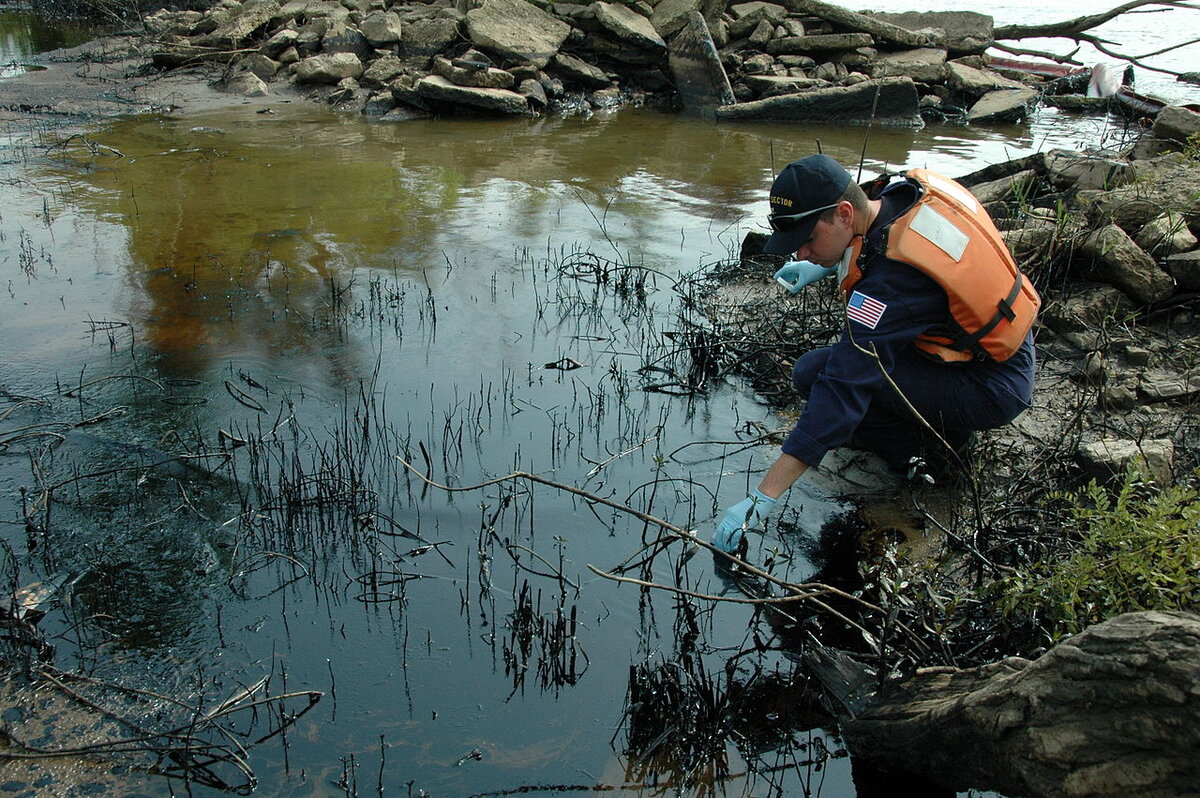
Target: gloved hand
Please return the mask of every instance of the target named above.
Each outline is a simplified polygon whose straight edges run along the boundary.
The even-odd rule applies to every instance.
[[[788,261],[774,274],[774,279],[786,288],[790,293],[795,294],[805,287],[825,277],[832,275],[836,272],[836,267],[825,267],[809,261]]]
[[[744,530],[758,527],[769,514],[778,501],[769,497],[755,489],[750,495],[726,510],[712,540],[713,545],[730,554],[736,550],[744,535]]]

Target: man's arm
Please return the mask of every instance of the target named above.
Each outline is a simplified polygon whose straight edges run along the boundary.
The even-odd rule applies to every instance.
[[[762,493],[772,498],[777,499],[792,486],[792,485],[809,467],[806,463],[791,455],[783,453],[771,467],[761,481],[758,488]]]

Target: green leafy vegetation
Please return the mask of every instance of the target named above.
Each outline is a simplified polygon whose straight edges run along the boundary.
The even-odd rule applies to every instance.
[[[998,583],[1000,607],[1010,621],[1033,621],[1052,641],[1081,630],[1088,625],[1122,613],[1143,610],[1192,610],[1200,600],[1200,502],[1195,484],[1159,488],[1143,481],[1138,473],[1132,470],[1114,490],[1093,482],[1079,492],[1054,494],[1051,501],[1059,506],[1064,535],[1077,542],[1063,556],[1036,561]]]

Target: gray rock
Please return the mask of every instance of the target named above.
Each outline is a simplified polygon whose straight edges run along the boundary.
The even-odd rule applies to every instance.
[[[826,62],[819,65],[813,72],[813,76],[824,83],[838,83],[850,73],[844,64],[832,62]]]
[[[918,100],[915,84],[907,78],[887,78],[876,81],[870,81],[853,86],[818,89],[801,93],[769,98],[717,108],[717,118],[724,121],[802,121],[812,124],[828,124],[866,122],[875,108],[875,124],[918,127],[922,125],[918,111]]]
[[[548,105],[549,99],[545,90],[541,82],[533,78],[527,78],[521,82],[516,90],[529,101],[531,105],[537,108],[544,108]]]
[[[762,97],[776,96],[781,94],[797,92],[817,88],[828,87],[830,83],[819,78],[766,75],[748,75],[744,77],[745,83],[758,95]]]
[[[777,25],[784,23],[788,16],[788,9],[782,5],[756,0],[752,2],[737,3],[728,7],[735,20],[742,21],[750,20],[756,23],[765,20]]]
[[[326,53],[347,53],[352,54],[365,61],[372,54],[372,47],[365,37],[360,31],[344,22],[333,22],[321,41],[322,50]]]
[[[294,30],[290,28],[286,28],[277,32],[259,47],[259,53],[270,58],[277,60],[282,53],[296,45],[298,37],[298,33]]]
[[[1188,228],[1186,218],[1178,212],[1167,211],[1146,224],[1134,239],[1140,247],[1153,257],[1161,258],[1195,249],[1198,243],[1197,238]]]
[[[1058,189],[1075,188],[1083,190],[1098,189],[1110,189],[1128,183],[1132,176],[1132,171],[1127,161],[1106,156],[1102,154],[1092,154],[1055,149],[1046,154],[1045,160],[1047,176],[1052,185]]]
[[[1131,162],[1132,178],[1128,184],[1108,191],[1081,191],[1077,196],[1077,201],[1084,206],[1088,216],[1094,224],[1115,223],[1128,232],[1135,233],[1167,209],[1182,213],[1189,218],[1200,218],[1200,170],[1181,153],[1168,153],[1158,158]]]
[[[977,98],[991,92],[1008,89],[1015,90],[1029,90],[1026,85],[1010,79],[989,70],[980,69],[957,61],[951,61],[946,63],[946,76],[948,84],[958,92],[968,97]]]
[[[607,88],[598,90],[589,94],[588,99],[589,104],[595,109],[600,110],[618,108],[622,103],[622,99],[620,90],[614,87]]]
[[[228,93],[249,97],[257,97],[269,95],[268,88],[264,81],[251,71],[244,71],[236,74],[221,84],[222,90]]]
[[[478,68],[471,68],[455,66],[447,59],[441,56],[435,56],[432,63],[432,69],[434,73],[443,77],[456,85],[480,88],[509,89],[515,85],[515,78],[510,72],[492,67]]]
[[[775,27],[772,23],[766,20],[762,20],[752,30],[747,38],[750,44],[756,47],[763,47],[774,37]]]
[[[699,12],[693,12],[690,18],[673,38],[668,51],[668,65],[682,104],[685,110],[694,113],[711,113],[716,107],[735,104],[736,100],[727,75],[703,17]]]
[[[1200,114],[1180,106],[1168,106],[1160,111],[1155,118],[1153,132],[1156,137],[1175,141],[1181,143],[1186,143],[1189,138],[1200,134]]]
[[[1054,223],[1036,220],[1031,220],[1026,226],[1001,231],[1001,235],[1017,263],[1026,274],[1036,273],[1037,269],[1050,261],[1058,240],[1058,227]],[[1004,179],[998,182],[1003,183]]]
[[[264,27],[276,16],[280,9],[279,0],[249,0],[225,17],[211,34],[194,38],[193,43],[202,46],[225,47],[238,47],[245,43],[255,32]]]
[[[1079,462],[1090,475],[1102,481],[1107,481],[1120,476],[1130,467],[1137,468],[1160,485],[1166,486],[1172,484],[1172,471],[1174,464],[1174,445],[1170,439],[1153,439],[1139,441],[1108,438],[1081,445],[1077,454]]]
[[[1105,387],[1102,395],[1105,409],[1120,412],[1127,412],[1138,406],[1138,398],[1136,392],[1129,386],[1122,384],[1113,384]]]
[[[850,752],[932,778],[951,789],[985,788],[1005,795],[1052,796],[1180,796],[1193,794],[1200,777],[1200,701],[1196,701],[1196,686],[1200,681],[1200,618],[1195,613],[1147,611],[1113,617],[1061,642],[1035,661],[1011,658],[975,669],[928,668],[884,686],[865,709],[843,723]]]
[[[415,87],[418,94],[424,99],[433,103],[467,107],[485,113],[495,115],[523,115],[528,113],[528,102],[525,97],[516,92],[504,89],[478,88],[457,85],[438,75],[431,75],[419,80]]]
[[[971,187],[971,191],[984,205],[1016,199],[1019,200],[1028,197],[1038,178],[1037,173],[1031,169],[992,181],[977,184]]]
[[[1190,291],[1200,291],[1200,250],[1194,250],[1189,252],[1181,253],[1168,256],[1165,261],[1165,268],[1175,279],[1179,289]]]
[[[299,61],[296,66],[295,80],[300,84],[324,84],[333,85],[348,77],[357,78],[363,74],[364,68],[360,59],[352,53],[323,53]]]
[[[1171,401],[1192,397],[1200,393],[1200,375],[1194,374],[1181,374],[1156,370],[1152,373],[1145,375],[1138,385],[1139,393],[1145,402],[1152,403]]]
[[[367,116],[376,116],[380,117],[385,115],[396,107],[397,103],[390,91],[373,94],[369,97],[362,107],[362,113]]]
[[[259,53],[252,53],[238,60],[237,64],[238,68],[249,71],[262,80],[272,77],[277,73],[281,66],[279,62]]]
[[[431,113],[409,105],[398,105],[397,107],[380,117],[378,122],[403,122],[429,118]]]
[[[1038,99],[1038,91],[1028,88],[1020,89],[1005,89],[989,92],[977,101],[967,112],[968,123],[1003,122],[1013,122],[1026,118],[1030,106]]]
[[[467,13],[467,31],[475,45],[512,61],[543,67],[554,57],[570,33],[570,26],[524,0],[485,0],[481,6]]]
[[[868,33],[841,33],[839,34],[822,34],[774,39],[767,43],[766,51],[772,55],[791,54],[825,53],[849,50],[873,45],[874,41]]]
[[[604,2],[597,2],[592,5],[597,20],[605,29],[622,41],[640,49],[650,50],[661,55],[666,52],[666,43],[648,19],[625,6]]]
[[[710,24],[721,16],[726,6],[724,0],[661,0],[655,6],[650,19],[653,26],[662,37],[668,38],[686,25],[692,13],[697,11]]]
[[[933,29],[942,31],[942,45],[955,54],[983,52],[993,41],[994,24],[992,15],[966,11],[936,11],[924,12],[911,11],[897,13],[875,12],[863,12],[868,15],[913,31]]]
[[[630,44],[603,31],[585,32],[578,43],[580,49],[590,51],[600,57],[625,66],[658,66],[664,59],[665,51],[651,50]],[[571,46],[577,45],[573,38]]]
[[[1125,315],[1135,308],[1126,295],[1111,285],[1078,282],[1072,284],[1064,295],[1049,302],[1042,309],[1040,320],[1049,327],[1060,334],[1089,332],[1104,327],[1115,317]]]
[[[456,19],[444,18],[414,20],[406,25],[399,47],[399,55],[403,58],[419,61],[429,59],[445,50],[448,46],[459,38],[460,23]]]
[[[203,21],[204,15],[197,11],[188,10],[176,11],[164,9],[143,18],[149,32],[162,36],[187,36],[197,32],[195,27]]]
[[[361,78],[362,85],[373,87],[383,87],[391,84],[399,75],[403,74],[405,68],[401,59],[391,53],[373,61],[367,66]]]
[[[939,83],[945,79],[947,51],[943,49],[931,48],[920,48],[889,53],[880,53],[867,70],[870,75],[877,78],[898,76],[907,77],[917,82],[932,83]]]
[[[578,58],[560,52],[554,58],[548,68],[568,82],[573,82],[590,89],[600,89],[608,86],[611,82],[604,71]]]
[[[381,47],[401,41],[402,37],[402,24],[400,16],[394,12],[377,10],[368,14],[359,25],[360,32],[372,46]]]
[[[1084,239],[1078,253],[1085,259],[1092,259],[1089,276],[1111,283],[1139,303],[1148,304],[1166,299],[1174,293],[1175,287],[1173,278],[1157,266],[1152,258],[1148,255],[1117,225],[1113,224],[1094,231]]]

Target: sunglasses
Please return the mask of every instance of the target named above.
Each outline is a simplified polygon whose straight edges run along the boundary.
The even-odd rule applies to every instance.
[[[800,220],[836,207],[839,203],[832,204],[820,207],[801,213],[784,215],[776,214],[768,216],[768,223],[773,232],[787,232],[796,228]]]

